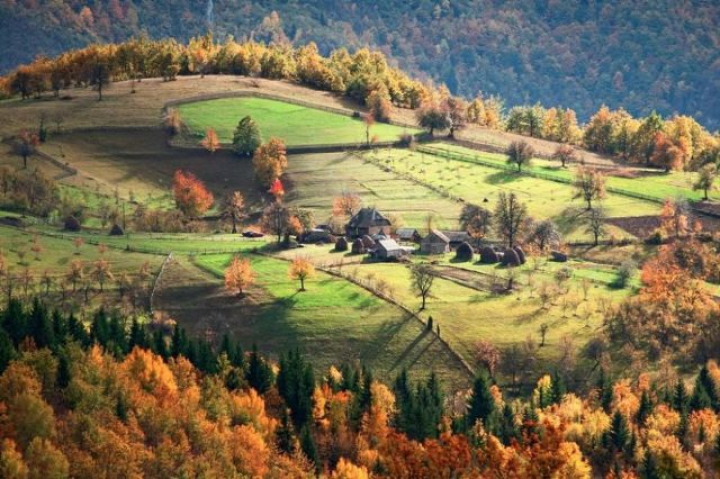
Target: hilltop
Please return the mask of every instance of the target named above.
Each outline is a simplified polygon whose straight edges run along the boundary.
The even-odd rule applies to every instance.
[[[655,109],[664,116],[677,113],[695,116],[709,128],[718,129],[720,105],[716,92],[720,87],[720,27],[720,6],[715,2],[696,0],[680,3],[669,0],[650,2],[482,2],[478,0],[348,3],[334,0],[313,0],[303,3],[279,1],[240,3],[228,0],[131,2],[116,0],[101,0],[86,6],[86,2],[37,0],[29,1],[0,0],[0,39],[6,50],[0,62],[0,71],[7,71],[42,54],[51,56],[92,42],[119,41],[142,34],[154,38],[173,37],[182,42],[211,30],[220,41],[228,34],[238,39],[289,42],[297,46],[314,40],[325,55],[338,46],[354,49],[369,45],[390,54],[393,61],[415,76],[447,84],[453,93],[472,98],[479,91],[504,98],[507,106],[536,103],[574,108],[583,122],[604,103],[613,108],[623,107],[636,116],[645,116]]]

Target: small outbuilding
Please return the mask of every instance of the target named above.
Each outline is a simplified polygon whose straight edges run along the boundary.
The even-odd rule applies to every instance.
[[[442,254],[450,252],[450,240],[445,234],[437,230],[431,230],[429,234],[422,239],[420,246],[420,252],[424,254]]]
[[[402,248],[394,239],[386,239],[378,241],[374,250],[371,254],[374,258],[382,260],[397,260],[409,254],[407,248]]]
[[[416,228],[407,228],[398,228],[396,232],[396,236],[400,242],[413,243],[418,243],[422,240],[422,236]]]
[[[385,217],[375,208],[362,208],[359,212],[352,217],[346,226],[346,235],[351,238],[361,237],[366,235],[371,236],[381,234],[386,236],[390,236],[391,222]]]

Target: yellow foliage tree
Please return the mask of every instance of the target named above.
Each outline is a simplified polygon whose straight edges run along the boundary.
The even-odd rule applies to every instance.
[[[237,296],[242,296],[245,290],[254,283],[255,277],[255,273],[252,268],[250,261],[245,258],[240,258],[236,256],[225,271],[225,288],[230,292],[237,292]]]

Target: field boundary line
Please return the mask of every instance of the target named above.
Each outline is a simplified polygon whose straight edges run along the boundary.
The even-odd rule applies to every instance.
[[[165,258],[153,283],[153,285],[149,299],[149,306],[150,314],[154,314],[154,301],[155,295],[163,273],[167,265],[172,259],[173,254],[171,251]]]

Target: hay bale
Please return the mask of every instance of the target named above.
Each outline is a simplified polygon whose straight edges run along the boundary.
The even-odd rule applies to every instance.
[[[81,230],[81,225],[78,219],[77,219],[73,216],[68,216],[64,221],[64,230],[69,231],[76,232]]]
[[[361,239],[357,239],[352,242],[351,252],[354,254],[364,254],[366,251],[364,244]]]
[[[124,233],[123,228],[118,225],[119,224],[114,224],[110,230],[109,233],[110,236],[120,236],[124,235]]]
[[[458,247],[456,251],[456,260],[463,261],[472,261],[474,253],[472,246],[466,242],[462,242]]]
[[[364,235],[361,240],[366,251],[367,250],[374,248],[376,243],[375,242],[369,235]]]
[[[480,252],[480,262],[484,264],[493,264],[498,262],[499,260],[497,252],[493,248],[489,246],[484,246]]]
[[[525,264],[527,259],[525,254],[521,247],[516,245],[513,249],[518,256],[520,260],[521,264]]]
[[[0,218],[0,224],[18,228],[22,228],[25,226],[23,221],[21,218],[17,217],[12,217],[7,216]]]
[[[335,251],[342,252],[347,251],[348,249],[348,242],[346,238],[344,237],[340,237],[336,240],[335,245]]]
[[[553,261],[560,262],[567,262],[568,258],[567,254],[563,253],[559,251],[551,251],[551,258]]]
[[[521,261],[519,256],[516,251],[512,249],[509,249],[504,252],[501,263],[504,266],[513,267],[521,265]]]

